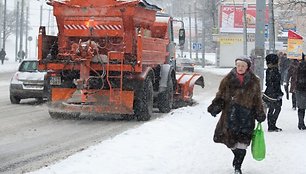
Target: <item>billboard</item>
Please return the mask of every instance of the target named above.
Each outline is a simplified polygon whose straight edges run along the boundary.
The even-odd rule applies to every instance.
[[[287,53],[287,57],[291,59],[301,59],[302,54],[303,50],[302,48],[303,46],[303,38],[302,36],[298,34],[293,31],[289,30],[288,33],[288,42]]]
[[[220,8],[220,31],[223,32],[242,32],[243,26],[243,17],[244,19],[243,12],[243,6],[241,5],[222,5]],[[251,32],[255,32],[256,20],[256,5],[249,5],[246,10],[247,26],[247,27]],[[267,24],[268,22],[268,6],[266,9],[266,18],[265,20]]]

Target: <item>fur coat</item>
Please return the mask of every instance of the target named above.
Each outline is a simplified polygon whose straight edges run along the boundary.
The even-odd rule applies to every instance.
[[[263,106],[261,94],[260,81],[258,77],[250,71],[247,71],[244,76],[243,84],[241,85],[236,73],[236,68],[233,68],[229,74],[222,80],[215,98],[213,99],[212,103],[208,108],[208,112],[214,116],[222,111],[221,116],[216,126],[214,137],[214,141],[217,143],[222,143],[231,149],[238,142],[243,143],[249,145],[252,137],[252,132],[255,126],[255,119],[260,122],[264,121],[266,117]],[[233,121],[238,119],[238,114],[241,120],[237,122]]]

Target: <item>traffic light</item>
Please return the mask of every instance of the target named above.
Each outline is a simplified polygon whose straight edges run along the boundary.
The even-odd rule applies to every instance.
[[[179,31],[179,45],[182,46],[185,44],[185,29],[181,28]]]

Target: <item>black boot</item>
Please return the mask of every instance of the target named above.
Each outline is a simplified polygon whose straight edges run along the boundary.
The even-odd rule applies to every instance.
[[[292,93],[292,106],[293,110],[296,110],[296,97],[295,93]]]
[[[305,113],[305,109],[298,109],[298,118],[299,120],[298,125],[298,129],[301,130],[306,130],[306,127],[304,121]]]
[[[268,113],[268,131],[271,132],[278,132],[282,131],[282,129],[277,127],[276,124],[277,120],[281,110],[281,107],[277,107],[273,108],[270,108],[269,112]]]
[[[244,158],[246,154],[246,150],[244,149],[234,149],[236,150],[232,150],[234,154],[233,165],[233,166],[235,169],[235,174],[242,174],[241,170],[241,166],[243,162]]]

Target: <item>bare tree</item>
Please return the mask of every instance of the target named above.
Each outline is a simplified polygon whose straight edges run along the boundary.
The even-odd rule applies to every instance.
[[[16,33],[16,11],[8,11],[6,17],[6,30],[5,41],[12,35]],[[27,24],[24,19],[24,25],[28,25],[30,30],[32,29],[29,25],[29,23]],[[1,21],[0,27],[3,28],[3,24]],[[25,32],[24,33],[25,35]]]
[[[306,9],[306,0],[280,0],[275,4],[275,8],[278,9],[282,10],[281,18],[282,17],[292,16],[292,14],[293,10],[296,15],[303,14]]]

